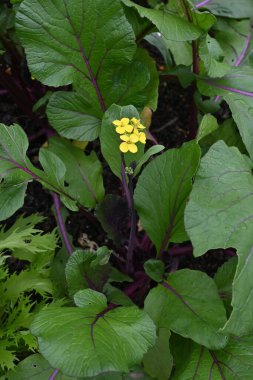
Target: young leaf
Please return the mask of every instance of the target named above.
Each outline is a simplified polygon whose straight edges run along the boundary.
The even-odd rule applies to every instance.
[[[253,285],[252,258],[253,237],[251,232],[253,227],[253,202],[252,195],[253,179],[251,170],[253,165],[249,158],[243,155],[235,147],[229,148],[223,141],[219,141],[211,147],[209,151],[202,160],[185,213],[185,225],[194,247],[194,256],[200,256],[210,249],[233,247],[237,249],[238,259],[238,265],[233,285],[233,296],[232,301],[233,311],[224,331],[233,333],[237,335],[244,335],[252,331],[253,315],[251,311],[253,307],[252,289]]]
[[[201,139],[202,139],[207,136],[211,133],[218,129],[219,126],[215,117],[210,114],[205,114],[207,115],[204,115],[201,121],[201,123],[199,127],[196,139],[198,143]]]
[[[76,250],[73,254],[69,259],[65,270],[69,293],[72,297],[78,290],[83,289],[90,288],[96,290],[102,290],[104,285],[107,281],[109,277],[110,271],[110,265],[97,262],[97,265],[91,265],[97,257],[97,253],[90,251],[86,251]]]
[[[184,228],[183,215],[187,197],[191,189],[191,183],[199,162],[200,150],[196,142],[190,142],[185,144],[179,149],[172,149],[168,150],[148,164],[140,176],[136,187],[134,196],[136,208],[140,218],[141,224],[156,247],[157,251],[161,251],[165,250],[169,242],[182,242],[188,239],[187,235]]]
[[[129,0],[121,0],[125,5],[129,7],[133,7],[137,10],[141,17],[144,17],[148,19],[157,27],[160,32],[166,39],[170,39],[176,41],[183,41],[194,40],[198,38],[201,34],[201,29],[192,23],[189,22],[164,8],[165,9],[152,9],[143,7]]]
[[[144,269],[147,275],[152,279],[157,282],[158,282],[162,281],[165,270],[165,266],[163,262],[161,260],[149,259],[144,264]]]
[[[228,313],[230,315],[232,311],[231,303],[232,295],[232,284],[236,273],[236,269],[238,262],[237,257],[235,256],[221,266],[216,273],[214,279],[218,289],[220,297],[221,297]]]
[[[130,119],[134,117],[138,119],[140,118],[138,113],[134,106],[129,106],[121,107],[116,105],[112,105],[105,114],[102,122],[102,126],[100,138],[102,154],[109,165],[114,174],[120,178],[121,178],[121,155],[119,147],[121,141],[118,135],[115,130],[115,126],[111,123],[115,120],[119,120],[125,117]],[[138,153],[131,153],[129,152],[124,155],[126,166],[128,166],[134,161],[138,161],[143,155],[144,149],[144,145],[139,143],[138,146]]]
[[[71,197],[78,200],[84,206],[90,208],[94,208],[97,203],[103,199],[104,195],[104,190],[102,174],[102,166],[94,151],[89,155],[85,154],[82,150],[73,146],[69,141],[58,137],[54,137],[50,139],[48,151],[53,153],[59,157],[66,167],[66,172],[65,177],[68,184],[67,190]]]
[[[149,160],[149,158],[165,149],[166,148],[162,145],[156,145],[154,146],[153,146],[146,151],[143,156],[137,163],[135,170],[134,168],[134,172],[133,176],[137,176],[141,170],[142,166]]]
[[[131,366],[140,362],[145,352],[154,345],[156,337],[154,324],[148,316],[136,307],[121,307],[115,308],[106,306],[106,301],[103,306],[89,291],[90,297],[89,303],[85,307],[67,307],[61,308],[53,306],[43,310],[37,315],[32,325],[31,332],[38,337],[40,349],[43,355],[54,368],[58,368],[64,373],[70,376],[83,377],[95,376],[103,372],[114,371],[118,371],[127,372]]]
[[[213,280],[204,273],[187,269],[183,269],[172,274],[164,281],[155,288],[150,291],[145,301],[145,310],[155,322],[158,327],[169,329],[187,338],[190,338],[196,342],[212,349],[218,349],[224,347],[227,342],[227,337],[217,331],[223,326],[226,321],[226,312],[217,290],[216,286]]]
[[[217,78],[222,77],[227,74],[230,70],[230,66],[227,64],[222,62],[224,54],[218,42],[207,34],[207,36],[201,40],[199,48],[199,55],[202,60],[207,71],[208,76]]]

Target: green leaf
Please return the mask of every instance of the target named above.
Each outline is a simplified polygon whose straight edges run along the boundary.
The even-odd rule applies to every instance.
[[[227,337],[217,331],[226,323],[226,312],[217,290],[216,286],[213,280],[204,273],[187,269],[183,269],[171,274],[168,279],[150,291],[145,301],[145,309],[158,327],[169,329],[187,338],[190,338],[196,342],[212,349],[218,349],[224,347],[227,342]]]
[[[202,79],[200,78],[197,83],[199,91],[204,95],[210,96],[221,95],[221,96],[226,95],[230,93],[238,93],[241,91],[247,96],[251,97],[253,94],[253,68],[249,66],[242,67],[231,67],[230,72],[221,78],[212,78],[208,79],[206,78]]]
[[[134,117],[138,119],[140,118],[138,113],[134,106],[129,106],[121,107],[116,105],[112,105],[105,114],[102,122],[102,126],[100,138],[101,147],[102,153],[105,159],[109,165],[112,171],[117,177],[121,178],[121,154],[119,148],[121,141],[118,135],[115,130],[115,126],[111,123],[115,120],[119,120],[123,118],[123,117],[132,118]],[[130,166],[133,161],[138,161],[143,156],[144,148],[143,144],[138,143],[138,152],[133,154],[129,152],[124,155],[126,166]]]
[[[60,91],[54,93],[50,98],[47,108],[47,115],[50,123],[59,134],[64,137],[82,141],[91,141],[97,138],[100,130],[101,122],[101,115],[81,93],[75,92],[68,92]]]
[[[169,241],[176,242],[182,242],[188,239],[187,235],[185,231],[183,217],[186,200],[191,189],[191,183],[199,162],[200,150],[196,142],[190,142],[185,144],[179,149],[172,149],[168,150],[148,164],[140,176],[134,194],[135,204],[140,218],[141,224],[156,247],[157,251],[165,249]]]
[[[152,279],[157,282],[158,282],[162,281],[165,270],[165,266],[163,262],[161,260],[149,259],[144,264],[144,269],[147,275]]]
[[[207,136],[203,138],[200,142],[200,144],[203,154],[205,154],[213,144],[220,140],[223,140],[226,144],[228,146],[233,146],[237,147],[240,151],[241,153],[245,154],[246,150],[241,138],[241,137],[232,118],[225,120],[223,124],[219,125],[219,128]]]
[[[65,178],[69,185],[67,189],[72,198],[78,199],[79,203],[88,208],[94,208],[97,203],[103,199],[104,195],[104,190],[102,174],[102,166],[95,152],[93,152],[89,155],[85,154],[81,149],[75,147],[68,141],[58,137],[50,138],[48,151],[53,153],[59,157],[64,164],[66,169]]]
[[[158,49],[162,55],[165,63],[167,66],[171,66],[173,65],[172,58],[167,45],[166,46],[166,42],[170,42],[174,43],[174,42],[170,40],[166,40],[161,34],[160,32],[154,32],[145,36],[145,40],[147,41]],[[176,44],[180,44],[178,41]],[[131,8],[126,8],[129,9],[133,9]]]
[[[144,356],[143,363],[145,372],[155,379],[160,380],[168,380],[170,376],[172,370],[173,364],[173,358],[170,352],[169,342],[170,336],[170,331],[162,328],[159,331],[158,337],[155,346],[148,351]]]
[[[166,8],[162,9],[153,9],[147,8],[140,6],[133,2],[129,0],[121,0],[126,6],[133,7],[137,10],[141,17],[144,17],[148,19],[157,27],[160,32],[166,39],[170,39],[176,41],[183,41],[194,40],[198,38],[201,34],[201,29],[195,25],[180,17],[173,13],[168,11]]]
[[[0,220],[4,220],[8,218],[24,204],[24,199],[28,180],[32,177],[28,174],[16,169],[19,167],[27,167],[29,161],[26,156],[26,152],[28,148],[28,140],[23,130],[17,125],[7,126],[3,124],[0,124],[0,162],[1,160],[0,177],[1,181],[0,186]]]
[[[76,206],[77,201],[71,197],[69,193],[68,188],[65,183],[66,171],[66,167],[60,158],[54,153],[46,149],[41,148],[39,152],[39,160],[44,170],[44,173],[40,171],[40,179],[43,185],[53,191],[59,192],[61,201],[65,204],[65,206],[73,211],[77,211],[78,209],[77,204]]]
[[[17,14],[17,27],[20,39],[25,49],[30,71],[38,80],[50,86],[60,86],[70,84],[75,80],[80,80],[86,87],[86,92],[91,91],[96,99],[99,91],[94,84],[95,79],[100,87],[105,77],[109,67],[127,63],[132,59],[135,51],[135,37],[131,27],[125,17],[119,1],[103,0],[94,1],[90,0],[76,0],[74,6],[72,0],[57,0],[53,2],[49,0],[39,3],[32,0],[24,0],[21,5]],[[31,30],[35,31],[31,39]],[[90,28],[87,35],[87,24]]]
[[[223,58],[224,58],[224,54],[218,42],[207,34],[205,38],[200,41],[199,51],[199,55],[203,62],[208,75],[208,76],[217,78],[222,77],[227,74],[230,70],[230,66],[227,64],[222,62]]]
[[[215,38],[218,42],[221,47],[224,54],[224,62],[228,63],[231,66],[235,65],[240,55],[243,51],[250,28],[249,20],[240,20],[242,21],[236,20],[223,18],[219,18],[217,22],[214,27],[215,34]],[[245,57],[248,55],[246,53]]]
[[[197,141],[198,142],[208,135],[213,132],[219,128],[219,126],[215,117],[210,114],[205,114],[207,115],[204,115],[201,121],[198,131],[196,139]]]
[[[137,176],[141,170],[142,166],[154,155],[160,153],[161,151],[165,149],[166,148],[162,145],[154,145],[145,152],[143,156],[137,163],[136,167],[135,167],[133,176]]]
[[[221,297],[226,308],[230,316],[232,309],[231,305],[232,293],[232,284],[235,276],[237,264],[238,262],[237,257],[232,257],[229,261],[225,262],[218,270],[215,275],[214,279],[218,289],[220,297]]]
[[[65,272],[70,296],[72,296],[77,292],[82,289],[91,288],[97,290],[102,290],[104,285],[109,278],[110,270],[110,265],[105,263],[105,265],[97,263],[97,265],[91,265],[97,259],[97,255],[95,252],[84,250],[86,251],[76,250],[73,254],[69,259],[66,265]]]
[[[249,18],[253,16],[252,1],[250,0],[223,0],[222,2],[219,0],[213,0],[206,4],[204,6],[214,14],[218,16],[233,18]],[[200,1],[198,0],[193,1],[197,3]]]
[[[155,344],[155,326],[149,317],[135,306],[131,307],[123,307],[113,308],[100,306],[96,296],[94,295],[86,306],[77,308],[71,307],[60,308],[58,307],[49,307],[41,311],[35,318],[31,328],[32,333],[38,337],[40,351],[53,367],[59,369],[64,373],[70,376],[84,377],[95,376],[103,372],[114,371],[118,371],[127,372],[131,366],[141,361],[145,352]]]
[[[225,100],[228,104],[232,113],[233,118],[236,123],[243,141],[246,148],[252,160],[253,158],[253,138],[252,134],[253,112],[253,98],[247,97],[237,94],[230,94],[225,96]]]
[[[10,250],[14,256],[20,259],[32,262],[36,261],[38,255],[42,256],[46,256],[45,266],[47,265],[57,246],[57,237],[55,232],[46,234],[42,231],[36,228],[35,229],[35,225],[43,221],[44,218],[38,215],[34,214],[25,218],[20,216],[8,230],[0,229],[0,251],[6,249]]]
[[[48,379],[52,376],[54,372],[54,368],[50,366],[50,364],[39,354],[34,354],[21,361],[15,369],[15,371],[10,371],[5,375],[3,380],[43,380]],[[84,380],[80,378],[79,379],[63,375],[60,371],[57,375],[57,380]]]
[[[249,158],[243,155],[235,147],[229,148],[223,141],[219,141],[211,147],[209,151],[202,160],[185,213],[185,222],[187,231],[192,241],[195,256],[200,256],[210,249],[235,247],[238,255],[238,264],[235,278],[233,284],[233,296],[232,301],[233,311],[224,331],[233,333],[237,335],[244,335],[252,331],[253,313],[253,301],[252,294],[253,280],[251,260],[252,262],[252,255],[253,238],[251,233],[253,226],[252,222],[253,204],[252,195],[253,179],[251,170],[253,165]]]
[[[251,380],[253,375],[253,368],[252,361],[253,355],[252,336],[247,337],[231,339],[228,344],[224,349],[217,351],[212,351],[202,346],[200,346],[192,342],[189,344],[187,341],[185,345],[187,348],[187,357],[185,361],[180,361],[179,367],[176,367],[176,371],[172,379],[175,380],[184,380],[193,379],[198,380],[209,379],[222,380],[220,379],[235,380],[241,379],[246,380]]]
[[[15,363],[16,358],[15,354],[11,351],[6,349],[3,347],[1,347],[1,341],[0,343],[0,369],[5,370],[12,370],[15,366],[14,361]]]

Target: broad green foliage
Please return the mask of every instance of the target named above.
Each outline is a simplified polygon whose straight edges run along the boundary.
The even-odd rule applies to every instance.
[[[117,371],[127,372],[131,366],[141,361],[143,355],[155,342],[155,326],[148,316],[136,307],[107,307],[106,298],[102,294],[89,290],[84,290],[76,294],[76,301],[80,307],[59,308],[51,306],[40,312],[33,322],[31,331],[38,339],[40,349],[43,355],[53,367],[61,370],[67,375],[79,377],[94,376],[102,372]]]
[[[253,208],[252,195],[253,178],[251,170],[253,165],[249,158],[243,155],[234,147],[230,148],[226,146],[224,142],[220,141],[213,145],[201,161],[185,215],[186,228],[194,247],[194,255],[200,256],[210,249],[217,248],[226,248],[233,247],[237,249],[238,263],[236,274],[233,284],[233,295],[232,299],[233,311],[226,326],[225,331],[241,335],[247,334],[252,328],[253,315],[252,310],[253,301],[252,294],[252,247],[253,243],[252,234],[252,212]]]
[[[185,345],[187,349],[187,353],[186,360],[182,361],[180,356],[178,357],[179,365],[172,379],[175,380],[188,380],[192,379],[201,380],[210,378],[211,379],[220,380],[224,379],[233,380],[242,379],[247,380],[251,380],[253,375],[253,370],[252,359],[253,353],[252,336],[246,336],[246,337],[231,339],[228,344],[224,349],[215,351],[209,350],[202,346],[197,345],[193,343],[183,342],[181,348],[183,351]]]
[[[218,331],[222,328],[226,321],[226,316],[225,309],[219,295],[214,281],[202,272],[185,269],[170,275],[166,281],[164,281],[155,288],[151,290],[145,301],[145,310],[151,317],[158,327],[169,329],[187,338],[190,338],[196,342],[212,349],[216,349],[223,348],[227,342],[227,337]]]
[[[121,0],[126,6],[133,7],[137,10],[141,17],[144,17],[150,20],[157,28],[166,39],[170,39],[176,41],[183,41],[194,40],[201,36],[201,29],[197,26],[179,17],[166,9],[151,9],[143,7],[138,5],[132,1],[128,0]]]
[[[225,96],[225,100],[228,104],[232,113],[233,118],[236,123],[245,146],[247,149],[249,155],[253,160],[253,140],[252,133],[253,111],[253,98],[244,96],[237,94],[230,94]]]
[[[174,149],[168,150],[148,164],[140,176],[135,191],[135,204],[143,227],[156,247],[157,251],[164,250],[170,241],[175,242],[182,242],[187,240],[188,238],[184,228],[183,214],[187,198],[190,192],[192,179],[198,166],[200,151],[198,145],[194,142],[185,143],[180,149]]]
[[[52,145],[55,149],[41,149],[39,155],[39,159],[44,171],[37,169],[30,161],[26,155],[28,144],[28,139],[19,125],[7,126],[0,124],[0,159],[1,165],[0,174],[3,180],[0,184],[1,202],[0,220],[3,220],[10,216],[23,205],[27,184],[29,181],[34,180],[41,182],[45,187],[60,194],[63,203],[72,210],[77,210],[77,204],[92,208],[103,198],[104,193],[103,182],[101,172],[101,165],[94,152],[88,156],[81,152],[78,148],[74,148],[69,142],[56,138],[52,140]]]
[[[131,26],[124,15],[122,6],[118,0],[108,1],[97,0],[96,2],[79,0],[74,5],[70,0],[58,1],[53,3],[49,0],[40,3],[29,0],[24,0],[20,8],[17,17],[17,26],[20,38],[26,51],[29,67],[33,76],[48,85],[59,86],[73,83],[76,92],[68,93],[61,91],[55,94],[49,99],[48,116],[52,125],[62,136],[79,140],[93,140],[99,135],[101,120],[104,111],[114,103],[122,105],[132,104],[140,108],[148,106],[156,110],[157,98],[158,76],[155,68],[155,64],[146,52],[139,49],[136,52],[135,36]],[[30,39],[30,28],[36,31]]]
[[[169,343],[170,335],[170,331],[166,329],[162,328],[159,331],[157,339],[155,346],[148,351],[144,356],[143,360],[144,368],[147,373],[154,378],[158,380],[167,380],[171,373],[173,366],[173,358],[170,351]]]
[[[223,0],[222,2],[219,0],[211,0],[204,6],[214,14],[218,16],[220,16],[232,18],[249,18],[253,16],[252,1],[250,0]],[[193,1],[198,3],[201,1],[197,0]]]
[[[47,150],[57,155],[64,163],[66,168],[66,172],[65,176],[69,186],[69,194],[79,202],[87,207],[92,208],[104,198],[104,190],[102,174],[102,166],[94,151],[89,155],[84,153],[81,149],[74,147],[69,141],[56,137],[50,138],[49,147]]]
[[[0,374],[5,370],[13,369],[19,353],[32,351],[37,348],[37,343],[35,339],[31,334],[29,330],[30,325],[38,307],[34,305],[34,302],[31,297],[31,292],[39,294],[43,304],[48,294],[52,292],[52,285],[50,279],[50,272],[49,265],[56,247],[57,238],[55,233],[41,235],[43,232],[33,226],[42,221],[43,218],[34,215],[26,218],[22,217],[16,220],[12,227],[6,231],[1,228],[0,235],[0,322],[1,327],[0,338]],[[27,266],[19,273],[9,273],[7,265],[7,260],[9,256],[5,256],[4,252],[8,249],[14,257],[27,261]]]
[[[8,93],[20,112],[17,116],[22,126],[0,124],[0,221],[6,221],[6,227],[0,226],[0,380],[208,380],[253,380],[253,255],[253,176],[253,102],[253,50],[252,34],[253,0],[149,0],[145,3],[135,0],[11,0],[0,5],[0,75],[1,95]],[[33,189],[28,182],[39,182],[49,195],[49,213],[58,225],[60,237],[51,223],[41,230],[43,218],[36,214],[9,218],[22,207],[27,193],[27,202],[22,211],[27,213]],[[181,99],[186,107],[182,112],[186,126],[172,116],[163,113],[172,106],[180,113]],[[193,258],[218,249],[213,254],[222,258],[207,268],[212,252],[200,259]],[[152,116],[158,105],[159,88],[159,115]]]
[[[67,282],[70,296],[72,296],[81,289],[93,288],[102,292],[103,288],[109,277],[111,269],[109,264],[107,264],[108,258],[109,260],[108,254],[109,250],[107,249],[103,252],[101,247],[100,251],[106,259],[105,261],[101,260],[98,260],[99,256],[99,251],[95,253],[91,251],[83,251],[79,250],[74,252],[74,254],[70,257],[68,261],[65,269]]]
[[[252,82],[253,67],[245,66],[241,68],[237,67],[231,68],[230,73],[229,73],[221,78],[217,78],[205,79],[198,80],[198,87],[200,91],[203,95],[211,96],[218,95],[226,95],[230,92],[237,93],[241,93],[246,96],[251,96],[251,93],[253,93],[253,80]]]

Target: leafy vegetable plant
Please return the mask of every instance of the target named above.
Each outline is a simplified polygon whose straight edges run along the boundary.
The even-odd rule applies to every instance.
[[[0,220],[3,225],[0,231],[0,380],[83,379],[114,380],[124,379],[194,380],[252,380],[253,376],[253,250],[253,204],[252,200],[253,120],[252,0],[204,0],[137,1],[125,0],[11,0],[0,5],[0,92],[11,97],[26,122],[0,123]],[[176,83],[179,90],[189,95],[190,109],[185,121],[187,133],[182,141],[173,144],[168,139],[181,128],[170,130],[171,116],[165,113],[166,123],[159,126],[155,118],[160,111],[164,83],[172,93]],[[20,208],[24,213],[33,186],[41,190],[50,203],[46,215],[57,222],[59,234],[52,228],[37,227],[45,219],[37,214],[20,217]],[[73,231],[82,227],[83,218],[91,237],[82,230],[82,240]],[[200,264],[209,260],[215,263],[211,270]]]

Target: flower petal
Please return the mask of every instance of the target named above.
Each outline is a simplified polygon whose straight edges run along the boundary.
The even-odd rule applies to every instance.
[[[136,118],[134,116],[131,120],[132,124],[135,126],[137,126],[139,123],[141,121]]]
[[[132,143],[128,144],[128,150],[132,153],[136,153],[138,150],[137,146],[134,144],[130,144]]]
[[[138,128],[141,129],[145,129],[146,127],[140,123],[139,122]]]
[[[142,144],[146,144],[146,136],[144,132],[140,132],[139,135],[139,140]]]
[[[124,126],[125,127],[128,123],[129,125],[129,118],[122,118],[121,121],[122,126]]]
[[[119,134],[121,134],[125,133],[125,128],[121,126],[119,126],[116,128],[116,132]]]
[[[120,151],[124,153],[128,152],[129,148],[129,144],[126,143],[126,142],[122,142],[124,143],[121,143],[119,147]]]
[[[115,120],[111,123],[116,126],[121,126],[121,121],[119,120]]]
[[[132,143],[137,143],[139,141],[139,137],[135,134],[131,134],[129,138],[129,141]]]
[[[126,132],[131,133],[133,130],[133,126],[132,126],[129,124],[124,126]]]
[[[120,138],[122,141],[129,142],[130,141],[130,137],[127,135],[121,135]]]

